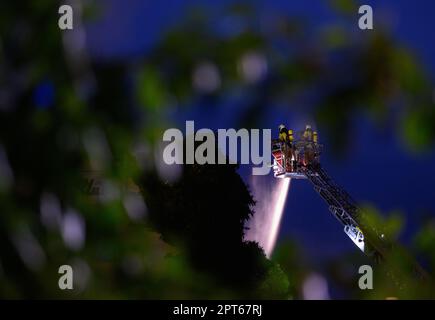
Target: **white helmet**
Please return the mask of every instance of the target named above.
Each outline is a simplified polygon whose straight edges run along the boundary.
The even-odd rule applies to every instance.
[[[279,131],[280,131],[286,128],[284,124],[280,124],[282,125],[279,125]]]

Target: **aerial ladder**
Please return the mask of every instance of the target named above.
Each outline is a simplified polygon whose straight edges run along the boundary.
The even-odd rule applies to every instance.
[[[386,239],[385,235],[368,221],[353,199],[346,191],[333,181],[327,173],[322,167],[319,160],[322,148],[322,145],[318,143],[317,132],[313,131],[310,126],[306,126],[305,130],[294,134],[292,130],[287,130],[283,124],[279,128],[279,139],[272,140],[273,169],[275,178],[308,179],[312,184],[315,190],[324,200],[327,204],[330,211],[333,215],[343,226],[343,230],[358,248],[377,263],[382,262],[393,248],[393,244]],[[427,273],[412,259],[410,259],[410,267],[415,274],[420,278],[425,278]],[[389,274],[395,278],[394,271]],[[394,279],[397,283],[400,280]]]

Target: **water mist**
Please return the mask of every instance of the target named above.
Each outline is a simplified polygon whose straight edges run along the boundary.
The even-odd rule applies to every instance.
[[[274,179],[270,183],[270,179],[260,176],[252,176],[251,185],[254,198],[256,200],[255,213],[253,217],[248,222],[246,226],[250,229],[246,231],[245,240],[258,242],[265,252],[266,256],[270,257],[273,251],[276,242],[290,184],[291,180],[289,178],[281,179]]]

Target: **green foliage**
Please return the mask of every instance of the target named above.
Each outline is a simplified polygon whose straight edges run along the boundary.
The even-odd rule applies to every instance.
[[[285,273],[283,272],[278,264],[273,264],[267,272],[265,279],[261,284],[258,290],[261,298],[268,299],[285,299],[289,298],[288,293],[289,285],[289,281]]]
[[[0,7],[0,90],[8,94],[0,102],[0,297],[11,298],[276,298],[299,298],[303,281],[310,267],[294,244],[286,243],[279,247],[270,262],[256,243],[243,243],[243,223],[251,216],[254,200],[233,166],[184,167],[182,176],[170,184],[163,177],[154,153],[162,132],[170,123],[165,117],[174,99],[187,106],[199,97],[225,98],[234,94],[247,97],[248,108],[243,108],[236,125],[253,126],[263,120],[269,106],[283,103],[289,109],[301,91],[314,88],[322,92],[314,113],[319,124],[328,134],[338,150],[345,151],[352,128],[350,119],[356,114],[368,115],[383,125],[392,117],[398,135],[407,142],[411,150],[426,150],[432,148],[435,138],[435,114],[430,83],[422,68],[410,52],[394,42],[389,34],[379,29],[359,42],[341,26],[330,26],[307,38],[302,19],[278,14],[265,31],[257,25],[257,12],[248,6],[235,6],[223,11],[222,17],[237,18],[243,25],[241,31],[222,37],[208,13],[199,10],[174,27],[138,63],[138,71],[133,74],[133,90],[124,83],[132,76],[128,61],[93,64],[79,63],[66,53],[65,40],[57,27],[58,1],[3,1]],[[398,292],[383,270],[379,270],[381,288],[371,295],[355,291],[353,279],[336,276],[341,265],[360,260],[351,257],[338,260],[332,271],[332,277],[356,297],[384,298],[388,296],[416,298],[430,296],[432,281],[421,287],[409,274],[409,260],[399,253],[390,257],[388,264],[411,287],[406,295]],[[192,84],[192,74],[203,61],[213,63],[219,72],[221,86],[211,94],[200,93]],[[254,52],[268,59],[268,75],[258,83],[248,83],[239,70],[242,56]],[[392,239],[397,239],[404,222],[397,213],[384,220],[375,209],[369,209],[368,220]],[[435,266],[433,224],[422,229],[416,239],[416,249],[430,264],[432,273]],[[58,266],[70,263],[76,271],[76,291],[64,293],[57,288]],[[68,214],[83,222],[84,241],[75,247],[65,235],[63,220]],[[45,81],[54,86],[54,96],[50,106],[40,107],[35,100],[35,93]],[[350,17],[355,8],[355,1],[332,1],[340,13]],[[102,10],[96,1],[84,9],[84,17],[94,19]],[[84,194],[84,185],[100,190],[99,194]],[[398,117],[391,106],[397,99],[401,100]],[[340,56],[340,65],[331,64],[331,56]],[[141,209],[141,216],[132,215],[132,208]],[[140,185],[142,197],[133,181]]]
[[[353,0],[332,0],[328,2],[330,2],[332,7],[339,12],[346,14],[352,14],[354,15],[357,11],[358,5],[357,7],[357,2]]]
[[[361,211],[362,211],[362,218],[367,226],[376,230],[384,234],[387,239],[397,240],[402,230],[404,225],[403,216],[400,212],[392,212],[386,217],[380,214],[377,209],[372,206],[364,206]]]
[[[150,112],[159,109],[163,105],[167,105],[167,101],[166,94],[164,90],[164,86],[155,69],[148,66],[143,69],[139,75],[138,86],[138,99],[145,108],[149,108]]]

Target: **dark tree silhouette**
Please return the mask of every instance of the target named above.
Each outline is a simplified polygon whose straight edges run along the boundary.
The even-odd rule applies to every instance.
[[[183,165],[183,174],[175,183],[162,182],[155,173],[149,175],[142,180],[144,196],[150,209],[149,216],[151,222],[162,235],[163,239],[169,243],[185,246],[193,266],[199,270],[208,272],[219,281],[234,289],[248,292],[264,278],[270,264],[266,259],[263,251],[256,242],[243,242],[245,223],[253,214],[254,199],[247,187],[237,172],[238,166],[233,164],[219,165],[208,164],[200,165]]]

